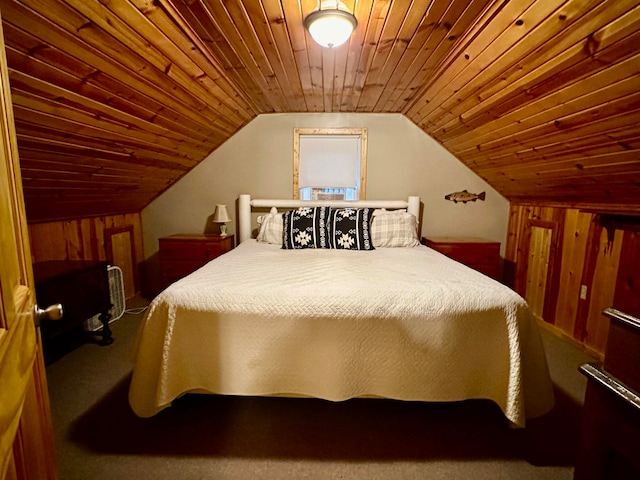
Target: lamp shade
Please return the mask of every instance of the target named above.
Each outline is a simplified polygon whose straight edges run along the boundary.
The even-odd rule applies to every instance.
[[[316,43],[324,47],[333,48],[341,45],[347,41],[357,26],[357,20],[351,13],[337,9],[318,10],[313,12],[306,17],[304,21],[305,26]]]
[[[227,210],[226,205],[217,204],[215,210],[212,221],[215,223],[221,223],[230,222],[231,220]]]

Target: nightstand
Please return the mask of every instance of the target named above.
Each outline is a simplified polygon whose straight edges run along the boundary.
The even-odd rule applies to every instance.
[[[178,234],[159,238],[159,254],[162,280],[165,286],[189,274],[204,265],[211,260],[233,249],[235,244],[233,235],[222,236],[215,234]]]
[[[449,257],[499,281],[500,273],[500,242],[492,241],[480,238],[466,237],[422,237],[422,243],[427,246]]]

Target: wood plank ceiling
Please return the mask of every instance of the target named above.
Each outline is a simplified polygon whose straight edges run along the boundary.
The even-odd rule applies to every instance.
[[[0,0],[29,222],[139,211],[258,114],[277,112],[401,112],[512,201],[555,204],[640,213],[640,7],[637,0],[351,0],[344,3],[358,18],[358,27],[348,43],[332,51],[315,45],[303,27],[303,18],[318,7],[315,0]]]

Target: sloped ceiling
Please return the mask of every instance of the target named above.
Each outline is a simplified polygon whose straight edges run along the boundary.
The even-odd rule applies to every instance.
[[[346,0],[345,4],[358,18],[358,26],[349,43],[331,51],[317,46],[303,28],[303,18],[318,7],[315,0],[0,0],[27,212],[29,222],[139,211],[255,116],[273,112],[401,112],[512,201],[557,204],[618,211],[640,211],[640,9],[637,0]]]

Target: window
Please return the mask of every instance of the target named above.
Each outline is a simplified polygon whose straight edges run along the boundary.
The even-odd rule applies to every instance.
[[[294,133],[294,161],[293,184],[293,198],[305,200],[358,200],[365,199],[367,129],[311,129],[295,128]]]

